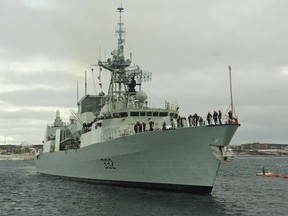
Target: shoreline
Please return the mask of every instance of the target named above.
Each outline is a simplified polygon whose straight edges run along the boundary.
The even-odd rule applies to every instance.
[[[284,154],[286,155],[282,155],[270,154],[272,155],[267,154],[263,154],[253,155],[255,154],[248,155],[250,154],[244,155],[238,155],[234,154],[235,157],[288,157],[288,155]]]
[[[34,153],[26,153],[22,154],[0,154],[0,161],[3,160],[34,160]]]

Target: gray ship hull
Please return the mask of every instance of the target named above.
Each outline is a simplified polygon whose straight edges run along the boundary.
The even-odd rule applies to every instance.
[[[81,148],[62,151],[42,153],[35,158],[37,172],[39,173],[101,183],[121,185],[132,187],[139,187],[163,189],[180,191],[202,193],[211,193],[219,167],[222,161],[226,159],[222,148],[228,145],[239,125],[237,124],[226,124],[224,125],[217,125],[181,128],[173,130],[158,131],[142,133],[121,137],[113,140],[97,143]]]

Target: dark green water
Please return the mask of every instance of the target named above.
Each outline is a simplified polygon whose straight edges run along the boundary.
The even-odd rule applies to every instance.
[[[213,216],[238,215],[287,215],[288,187],[288,179],[260,177],[255,176],[256,172],[261,172],[262,166],[265,166],[266,171],[288,175],[288,157],[243,157],[237,158],[231,163],[224,164],[221,168],[211,195],[197,195],[182,193],[173,193],[158,191],[139,189],[124,188],[83,183],[70,181],[55,177],[49,177],[41,175],[37,175],[33,161],[0,161],[0,215],[38,215],[36,216],[47,215],[138,215],[176,216],[181,215],[209,215]]]

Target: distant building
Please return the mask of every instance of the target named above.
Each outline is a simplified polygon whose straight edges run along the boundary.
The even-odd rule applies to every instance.
[[[288,148],[288,144],[266,144],[268,145],[268,149],[277,149],[284,150]]]
[[[250,143],[239,145],[229,145],[229,148],[237,155],[288,155],[288,144],[272,144],[255,142],[254,143]]]
[[[241,150],[245,151],[249,150],[247,151],[252,151],[259,150],[268,149],[268,144],[264,144],[257,142],[254,143],[244,144],[241,145]]]

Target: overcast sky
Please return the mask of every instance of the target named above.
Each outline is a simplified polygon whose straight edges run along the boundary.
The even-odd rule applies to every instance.
[[[233,97],[236,110],[241,126],[232,140],[232,144],[240,144],[254,142],[277,143],[288,143],[287,133],[288,107],[288,23],[288,0],[187,0],[173,1],[121,0],[125,10],[123,17],[126,30],[126,44],[125,48],[126,58],[132,53],[133,62],[145,70],[152,72],[152,81],[143,84],[142,89],[148,94],[150,103],[155,106],[164,106],[165,100],[178,103],[182,116],[197,113],[205,118],[208,112],[221,109],[224,113],[230,105],[228,65],[232,65]],[[118,19],[116,8],[122,4],[119,0],[0,0],[0,143],[17,144],[24,142],[39,144],[43,140],[46,125],[53,123],[56,110],[60,109],[63,120],[67,122],[70,108],[76,110],[77,94],[77,80],[79,81],[80,97],[84,94],[84,74],[87,70],[89,80],[88,93],[95,94],[92,76],[99,76],[97,68],[92,74],[90,65],[101,59],[108,58],[110,53],[117,45],[115,30]],[[97,78],[95,78],[96,92],[99,91]],[[108,77],[102,74],[104,84]]]

